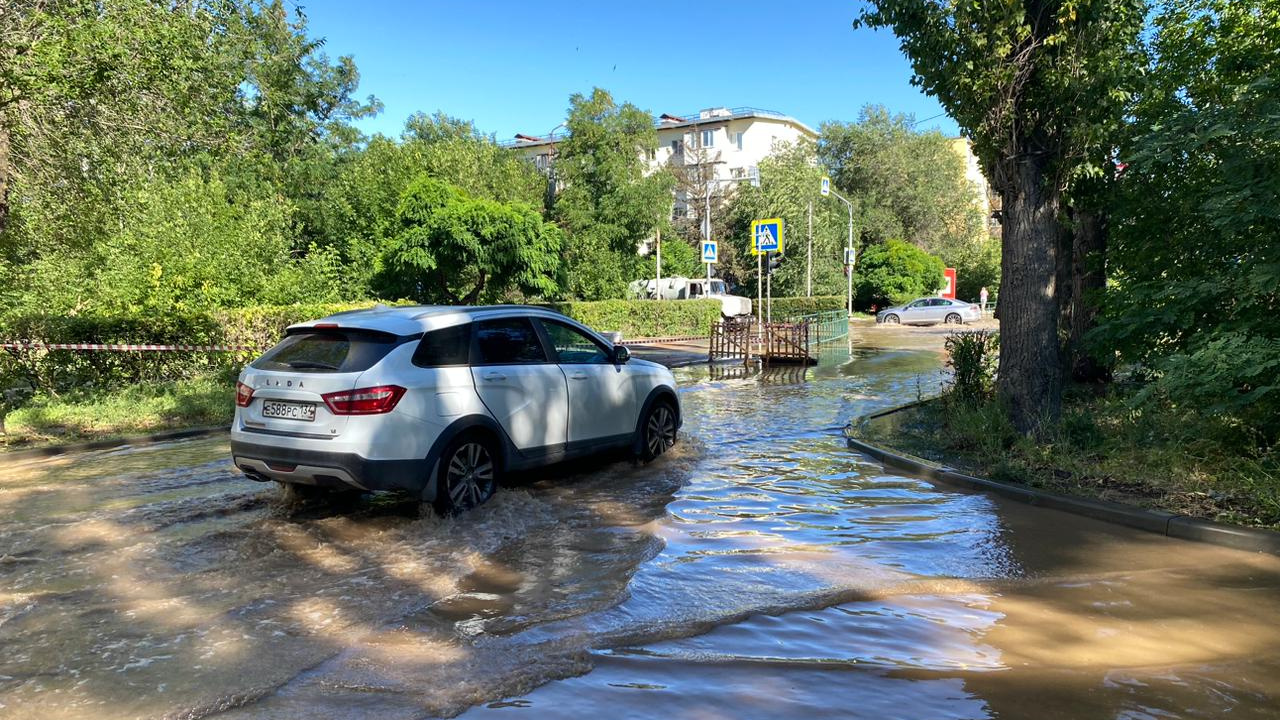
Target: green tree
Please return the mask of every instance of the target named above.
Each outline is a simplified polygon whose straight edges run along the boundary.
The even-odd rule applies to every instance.
[[[1059,342],[1058,265],[1069,262],[1058,249],[1064,233],[1060,220],[1064,187],[1080,165],[1093,159],[1099,132],[1111,127],[1123,110],[1126,84],[1132,82],[1132,55],[1146,10],[1144,0],[1007,0],[999,2],[957,2],[953,0],[873,0],[857,24],[894,29],[914,70],[913,81],[939,100],[973,142],[977,154],[1002,199],[1003,237],[1000,308],[1003,337],[998,388],[1009,408],[1014,426],[1025,433],[1037,432],[1060,414],[1062,375]]]
[[[465,191],[424,174],[411,183],[401,199],[397,213],[402,228],[381,253],[381,266],[373,287],[383,296],[408,298],[427,303],[466,304],[500,301],[515,292],[543,298],[557,293],[556,277],[563,237],[558,227],[545,222],[533,207],[519,203],[505,204],[468,195]]]
[[[728,224],[731,241],[721,245],[724,263],[717,266],[722,274],[743,286],[745,292],[756,293],[756,258],[751,253],[750,224],[752,220],[779,217],[785,221],[784,258],[771,279],[774,294],[780,296],[805,295],[808,269],[806,254],[810,202],[813,207],[813,290],[815,294],[843,294],[845,287],[843,268],[843,250],[848,239],[846,207],[834,198],[823,198],[818,192],[824,171],[817,161],[817,146],[807,139],[795,144],[780,144],[759,164],[760,188],[743,183],[736,188],[729,207]]]
[[[701,260],[701,253],[693,244],[678,236],[663,237],[662,248],[662,277],[700,277],[705,275],[705,267]],[[642,273],[645,278],[649,277],[648,270]]]
[[[1157,379],[1147,391],[1177,405],[1205,412],[1238,414],[1274,442],[1280,422],[1280,219],[1276,206],[1280,185],[1280,6],[1264,0],[1175,0],[1165,4],[1153,22],[1151,63],[1132,115],[1132,132],[1119,153],[1126,166],[1119,177],[1109,260],[1112,278],[1106,299],[1106,318],[1094,337],[1098,351],[1146,369]]]
[[[952,140],[937,131],[917,132],[913,116],[890,114],[883,106],[866,106],[855,123],[823,123],[819,145],[819,158],[831,175],[834,185],[847,196],[858,199],[863,215],[859,224],[862,235],[872,242],[899,237],[946,259],[953,249],[966,249],[985,237],[985,219],[975,199],[977,190],[968,179],[963,158],[951,147]]]
[[[631,104],[617,105],[607,91],[597,88],[588,96],[573,94],[566,124],[570,135],[561,145],[554,165],[555,181],[562,186],[550,211],[569,236],[565,254],[563,288],[570,296],[588,299],[624,297],[628,282],[645,274],[636,249],[669,221],[673,180],[668,172],[649,173],[646,158],[657,147],[657,135],[650,115]]]
[[[906,302],[918,297],[935,294],[943,283],[944,264],[940,259],[925,252],[914,245],[900,240],[889,240],[869,246],[859,260],[854,279],[855,295],[855,306],[863,310]]]
[[[255,149],[265,154],[269,161],[260,165],[260,172],[278,183],[299,208],[299,247],[326,242],[321,230],[325,184],[331,179],[343,154],[364,139],[351,122],[378,113],[383,106],[372,94],[362,101],[354,96],[359,83],[359,73],[351,56],[341,56],[333,63],[323,51],[324,40],[306,35],[306,17],[299,7],[290,18],[282,0],[270,0],[263,5],[246,8],[245,77],[238,90],[244,110],[242,115]]]
[[[387,241],[400,232],[397,210],[400,198],[414,178],[424,174],[455,186],[473,196],[503,203],[522,203],[541,209],[547,180],[530,163],[473,130],[472,124],[437,113],[433,116],[416,115],[410,119],[400,141],[377,135],[342,163],[341,171],[324,186],[324,200],[321,215],[323,245],[337,249],[344,264],[350,266],[344,295],[352,299],[368,296],[374,263]]]

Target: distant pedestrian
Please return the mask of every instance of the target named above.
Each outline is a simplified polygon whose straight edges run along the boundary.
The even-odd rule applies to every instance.
[[[987,288],[985,286],[980,289],[980,300],[981,310],[985,313],[989,296]]]

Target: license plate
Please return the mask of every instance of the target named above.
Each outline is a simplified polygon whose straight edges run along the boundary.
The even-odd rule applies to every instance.
[[[316,408],[315,404],[286,402],[266,400],[263,404],[262,413],[263,417],[311,422],[315,420]]]

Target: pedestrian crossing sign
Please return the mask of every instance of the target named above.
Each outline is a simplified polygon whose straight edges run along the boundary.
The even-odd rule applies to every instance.
[[[711,264],[717,263],[718,259],[718,245],[716,241],[712,240],[704,240],[702,244],[702,259],[704,263]]]
[[[782,254],[783,250],[783,221],[780,217],[753,221],[751,226],[752,242],[752,254],[759,255],[770,253]]]

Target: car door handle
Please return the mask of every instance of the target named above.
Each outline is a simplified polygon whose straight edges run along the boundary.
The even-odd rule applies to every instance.
[[[589,375],[583,371],[575,371],[574,373],[570,374],[569,378],[576,380],[584,380],[588,379]]]
[[[507,376],[504,374],[496,372],[489,372],[484,375],[484,379],[487,381],[493,381],[493,382],[506,380]]]

